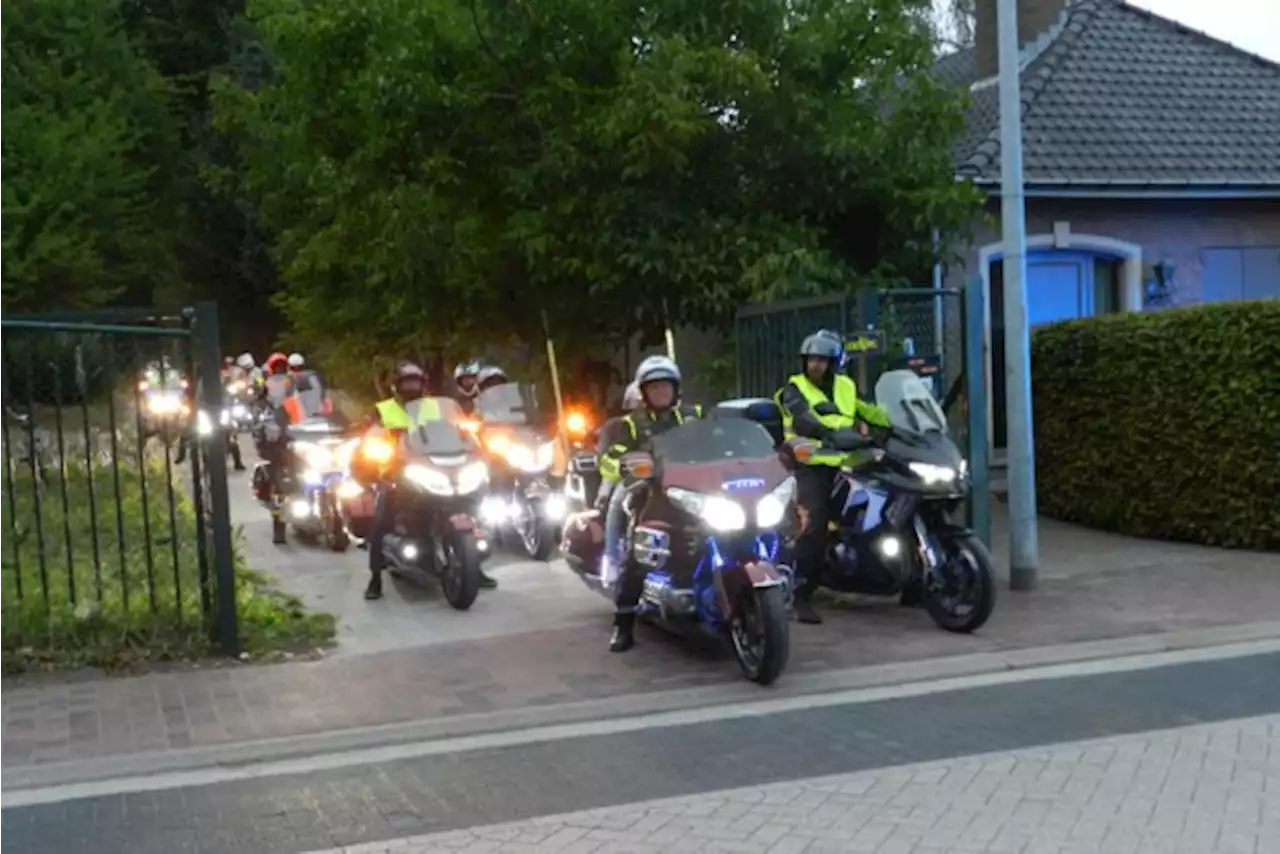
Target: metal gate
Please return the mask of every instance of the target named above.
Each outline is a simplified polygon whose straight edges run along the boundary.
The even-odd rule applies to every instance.
[[[145,648],[187,647],[203,633],[227,654],[238,654],[238,635],[225,455],[200,453],[196,436],[197,412],[205,410],[218,430],[222,393],[216,304],[205,303],[162,317],[145,310],[121,310],[3,318],[1,377],[3,392],[3,648],[61,649],[87,643],[106,633]]]

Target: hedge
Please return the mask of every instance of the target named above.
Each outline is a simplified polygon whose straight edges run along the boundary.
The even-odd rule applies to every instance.
[[[1280,551],[1280,299],[1198,306],[1151,313],[1126,313],[1064,323],[1036,331],[1032,341],[1038,492],[1042,511],[1050,516],[1124,534],[1232,547]]]

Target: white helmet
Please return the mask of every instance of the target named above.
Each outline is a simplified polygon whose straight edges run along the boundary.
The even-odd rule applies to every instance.
[[[306,361],[302,354],[295,352],[288,356],[287,363],[289,368],[294,369],[299,369],[305,366]]]
[[[640,408],[642,404],[642,399],[638,384],[633,381],[627,385],[623,397],[623,409],[630,411]]]
[[[667,356],[655,355],[644,359],[637,368],[634,381],[639,391],[643,390],[643,386],[650,382],[661,381],[669,381],[679,386],[681,382],[681,376],[679,366]]]
[[[495,366],[486,366],[479,371],[476,378],[476,388],[481,389],[488,385],[494,385],[509,382],[508,378],[504,371],[499,367]]]
[[[255,365],[255,360],[251,353],[247,352],[243,352],[237,359],[236,364],[241,368],[245,370],[251,370]]]

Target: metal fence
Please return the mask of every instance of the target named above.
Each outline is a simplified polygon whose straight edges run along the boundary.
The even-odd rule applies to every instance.
[[[221,410],[221,389],[216,305],[205,303],[172,316],[122,310],[0,319],[0,384],[3,390],[3,574],[4,647],[53,648],[88,642],[108,632],[127,642],[150,647],[184,643],[204,631],[228,653],[239,652],[225,456],[195,452],[196,412]]]

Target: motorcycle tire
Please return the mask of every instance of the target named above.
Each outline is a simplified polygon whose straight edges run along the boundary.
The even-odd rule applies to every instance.
[[[272,522],[272,542],[276,545],[283,545],[287,543],[287,523],[283,520],[273,515]]]
[[[533,518],[530,535],[521,537],[526,553],[530,559],[541,562],[547,562],[555,550],[557,530],[556,526],[543,518],[541,501],[536,501],[531,504],[531,514]]]
[[[464,611],[469,609],[477,598],[480,588],[480,572],[481,556],[475,537],[468,533],[458,533],[453,536],[446,548],[447,563],[440,570],[440,581],[446,600],[454,609]]]
[[[985,545],[975,536],[969,535],[944,541],[942,545],[950,560],[957,560],[964,552],[968,554],[968,562],[973,573],[972,584],[972,593],[968,598],[973,610],[965,614],[957,614],[952,606],[940,597],[937,590],[924,589],[924,605],[930,616],[938,627],[953,633],[966,634],[974,632],[987,622],[994,610],[996,599],[996,580],[993,562]]]
[[[326,533],[325,538],[325,544],[331,551],[339,553],[345,552],[349,548],[351,540],[340,513],[333,503],[332,499],[325,499],[324,516],[324,521]]]
[[[757,649],[747,649],[736,628],[731,628],[733,650],[743,674],[748,680],[767,687],[780,677],[789,659],[790,627],[786,603],[786,596],[782,586],[751,589],[746,595],[751,601],[743,606],[754,609],[760,641]]]

